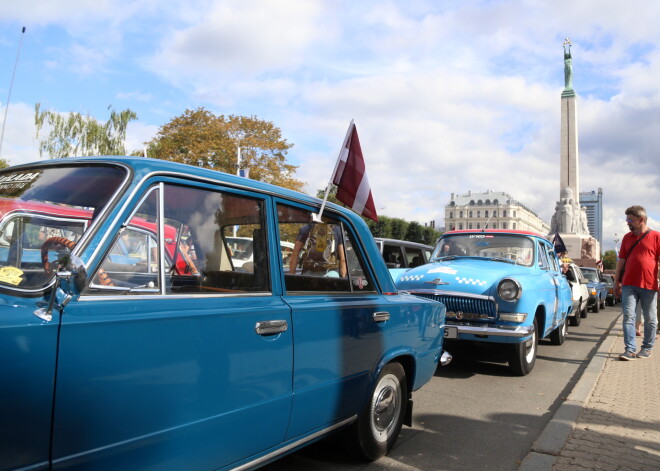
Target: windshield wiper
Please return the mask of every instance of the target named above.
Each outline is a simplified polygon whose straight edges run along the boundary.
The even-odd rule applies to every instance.
[[[491,259],[489,260],[503,262],[514,264],[514,265],[517,264],[516,261],[507,258],[501,257],[488,257]]]
[[[445,256],[436,257],[431,261],[437,261],[452,260],[456,258],[458,256],[454,255],[449,255]]]

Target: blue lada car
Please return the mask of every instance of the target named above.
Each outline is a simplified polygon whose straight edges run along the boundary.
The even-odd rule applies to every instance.
[[[340,429],[360,454],[371,461],[390,450],[403,424],[412,424],[412,393],[432,378],[442,354],[445,311],[443,303],[398,293],[366,225],[356,214],[331,204],[314,224],[321,201],[303,194],[235,176],[164,161],[141,158],[101,157],[62,159],[0,170],[0,465],[0,469],[66,470],[202,470],[253,469]],[[252,260],[235,266],[229,242],[239,237],[252,239]],[[327,253],[323,272],[306,271],[306,260]],[[299,259],[291,260],[284,247],[294,247]]]
[[[430,263],[395,275],[397,289],[444,302],[447,308],[447,328],[444,335],[450,340],[500,343],[508,351],[510,368],[516,375],[526,375],[532,371],[536,359],[538,339],[550,336],[551,344],[560,345],[564,342],[567,328],[566,318],[572,308],[571,288],[561,272],[560,265],[552,245],[544,238],[534,233],[499,230],[474,231],[454,231],[443,234],[437,243]]]

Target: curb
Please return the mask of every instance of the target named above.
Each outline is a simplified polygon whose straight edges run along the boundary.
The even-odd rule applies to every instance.
[[[518,471],[550,471],[561,452],[566,441],[576,424],[579,417],[589,400],[597,382],[604,368],[605,363],[618,336],[612,332],[621,317],[621,313],[613,320],[608,329],[605,337],[597,347],[597,351],[592,358],[565,402],[559,408],[533,445],[531,450],[523,460]]]

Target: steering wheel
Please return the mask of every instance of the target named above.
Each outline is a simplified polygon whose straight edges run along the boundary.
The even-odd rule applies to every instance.
[[[59,247],[69,249],[70,252],[76,244],[69,239],[62,237],[50,237],[44,241],[41,247],[41,258],[43,267],[45,272],[49,277],[53,275],[53,269],[48,257],[50,250]],[[113,286],[112,280],[102,268],[99,268],[98,273],[98,278],[102,285],[107,286]]]

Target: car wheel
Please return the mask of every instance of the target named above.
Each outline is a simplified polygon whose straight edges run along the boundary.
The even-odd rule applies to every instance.
[[[592,312],[597,313],[600,311],[600,301],[597,299],[595,303],[592,307]]]
[[[509,362],[510,369],[518,376],[525,376],[531,372],[535,364],[538,342],[537,322],[534,318],[534,331],[530,339],[524,342],[511,345],[511,350]]]
[[[356,424],[358,453],[367,460],[373,461],[385,455],[391,448],[398,437],[403,423],[408,402],[408,392],[405,371],[399,363],[390,363],[383,368],[377,380],[370,399],[360,413]]]
[[[605,299],[602,299],[601,302],[601,306],[600,304],[601,309],[603,309],[607,306],[606,305]]]
[[[607,305],[610,306],[614,306],[614,301],[609,299],[607,299],[606,302]]]
[[[565,319],[563,323],[550,333],[550,340],[552,345],[562,345],[565,340],[567,332],[567,323]]]
[[[576,312],[574,316],[568,318],[569,320],[569,324],[572,326],[579,326],[581,322],[581,314],[580,312]]]
[[[588,315],[588,305],[585,305],[585,306],[581,312],[580,315],[581,318],[586,318]]]

